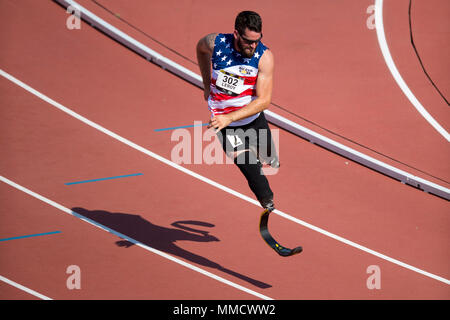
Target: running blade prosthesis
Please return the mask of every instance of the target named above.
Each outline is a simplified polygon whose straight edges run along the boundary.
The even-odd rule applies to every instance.
[[[303,251],[301,246],[291,249],[281,246],[271,235],[268,230],[268,219],[270,214],[272,210],[267,209],[261,214],[260,221],[260,231],[261,235],[267,244],[277,252],[281,256],[286,257],[294,255]]]

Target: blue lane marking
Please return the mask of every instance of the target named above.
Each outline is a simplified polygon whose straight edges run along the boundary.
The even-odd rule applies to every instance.
[[[121,178],[136,176],[144,175],[141,173],[137,173],[135,174],[131,174],[118,176],[103,178],[89,180],[81,181],[66,183],[64,184],[66,185],[70,185],[86,183],[93,182],[108,180],[120,178]]]
[[[187,125],[183,126],[173,127],[158,129],[154,129],[155,132],[157,132],[171,130],[183,128],[197,127],[202,126],[206,126],[209,124],[207,123],[202,123],[204,124]]]
[[[61,233],[61,231],[52,231],[54,232],[41,233],[37,234],[27,235],[15,237],[0,239],[0,241],[5,241],[18,239],[34,237],[39,236],[49,235],[54,234]]]

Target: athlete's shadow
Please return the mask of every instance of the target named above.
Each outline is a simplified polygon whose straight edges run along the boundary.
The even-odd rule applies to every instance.
[[[195,221],[178,221],[171,224],[177,228],[169,228],[153,224],[138,215],[122,213],[112,213],[107,211],[97,210],[92,211],[82,208],[75,207],[71,210],[82,217],[88,218],[92,223],[109,228],[115,234],[119,233],[129,238],[129,240],[121,240],[116,242],[116,246],[129,247],[135,244],[131,239],[145,245],[169,254],[203,266],[213,268],[248,282],[260,288],[268,288],[272,286],[265,283],[251,278],[226,268],[206,258],[193,253],[179,247],[174,243],[177,241],[190,241],[203,242],[220,241],[219,239],[209,234],[209,231],[199,230],[185,225],[191,225],[203,227],[214,227],[214,225],[205,222]]]

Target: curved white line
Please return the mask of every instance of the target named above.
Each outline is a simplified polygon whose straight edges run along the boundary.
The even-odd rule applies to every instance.
[[[376,31],[379,45],[386,63],[391,73],[399,86],[410,101],[417,110],[449,143],[450,141],[450,135],[427,111],[421,104],[411,91],[401,76],[393,60],[388,47],[385,35],[383,21],[383,0],[375,0],[375,19]]]

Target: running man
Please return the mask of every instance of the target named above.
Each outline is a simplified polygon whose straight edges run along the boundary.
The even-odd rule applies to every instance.
[[[269,127],[263,112],[271,103],[273,80],[274,60],[272,52],[261,42],[262,36],[262,19],[255,11],[243,11],[236,16],[234,32],[229,34],[211,33],[200,39],[197,45],[197,57],[204,85],[204,96],[212,116],[208,128],[214,128],[226,154],[231,158],[246,178],[250,188],[260,203],[262,207],[271,211],[274,209],[273,194],[268,181],[262,170],[262,163],[278,168],[279,162]]]

